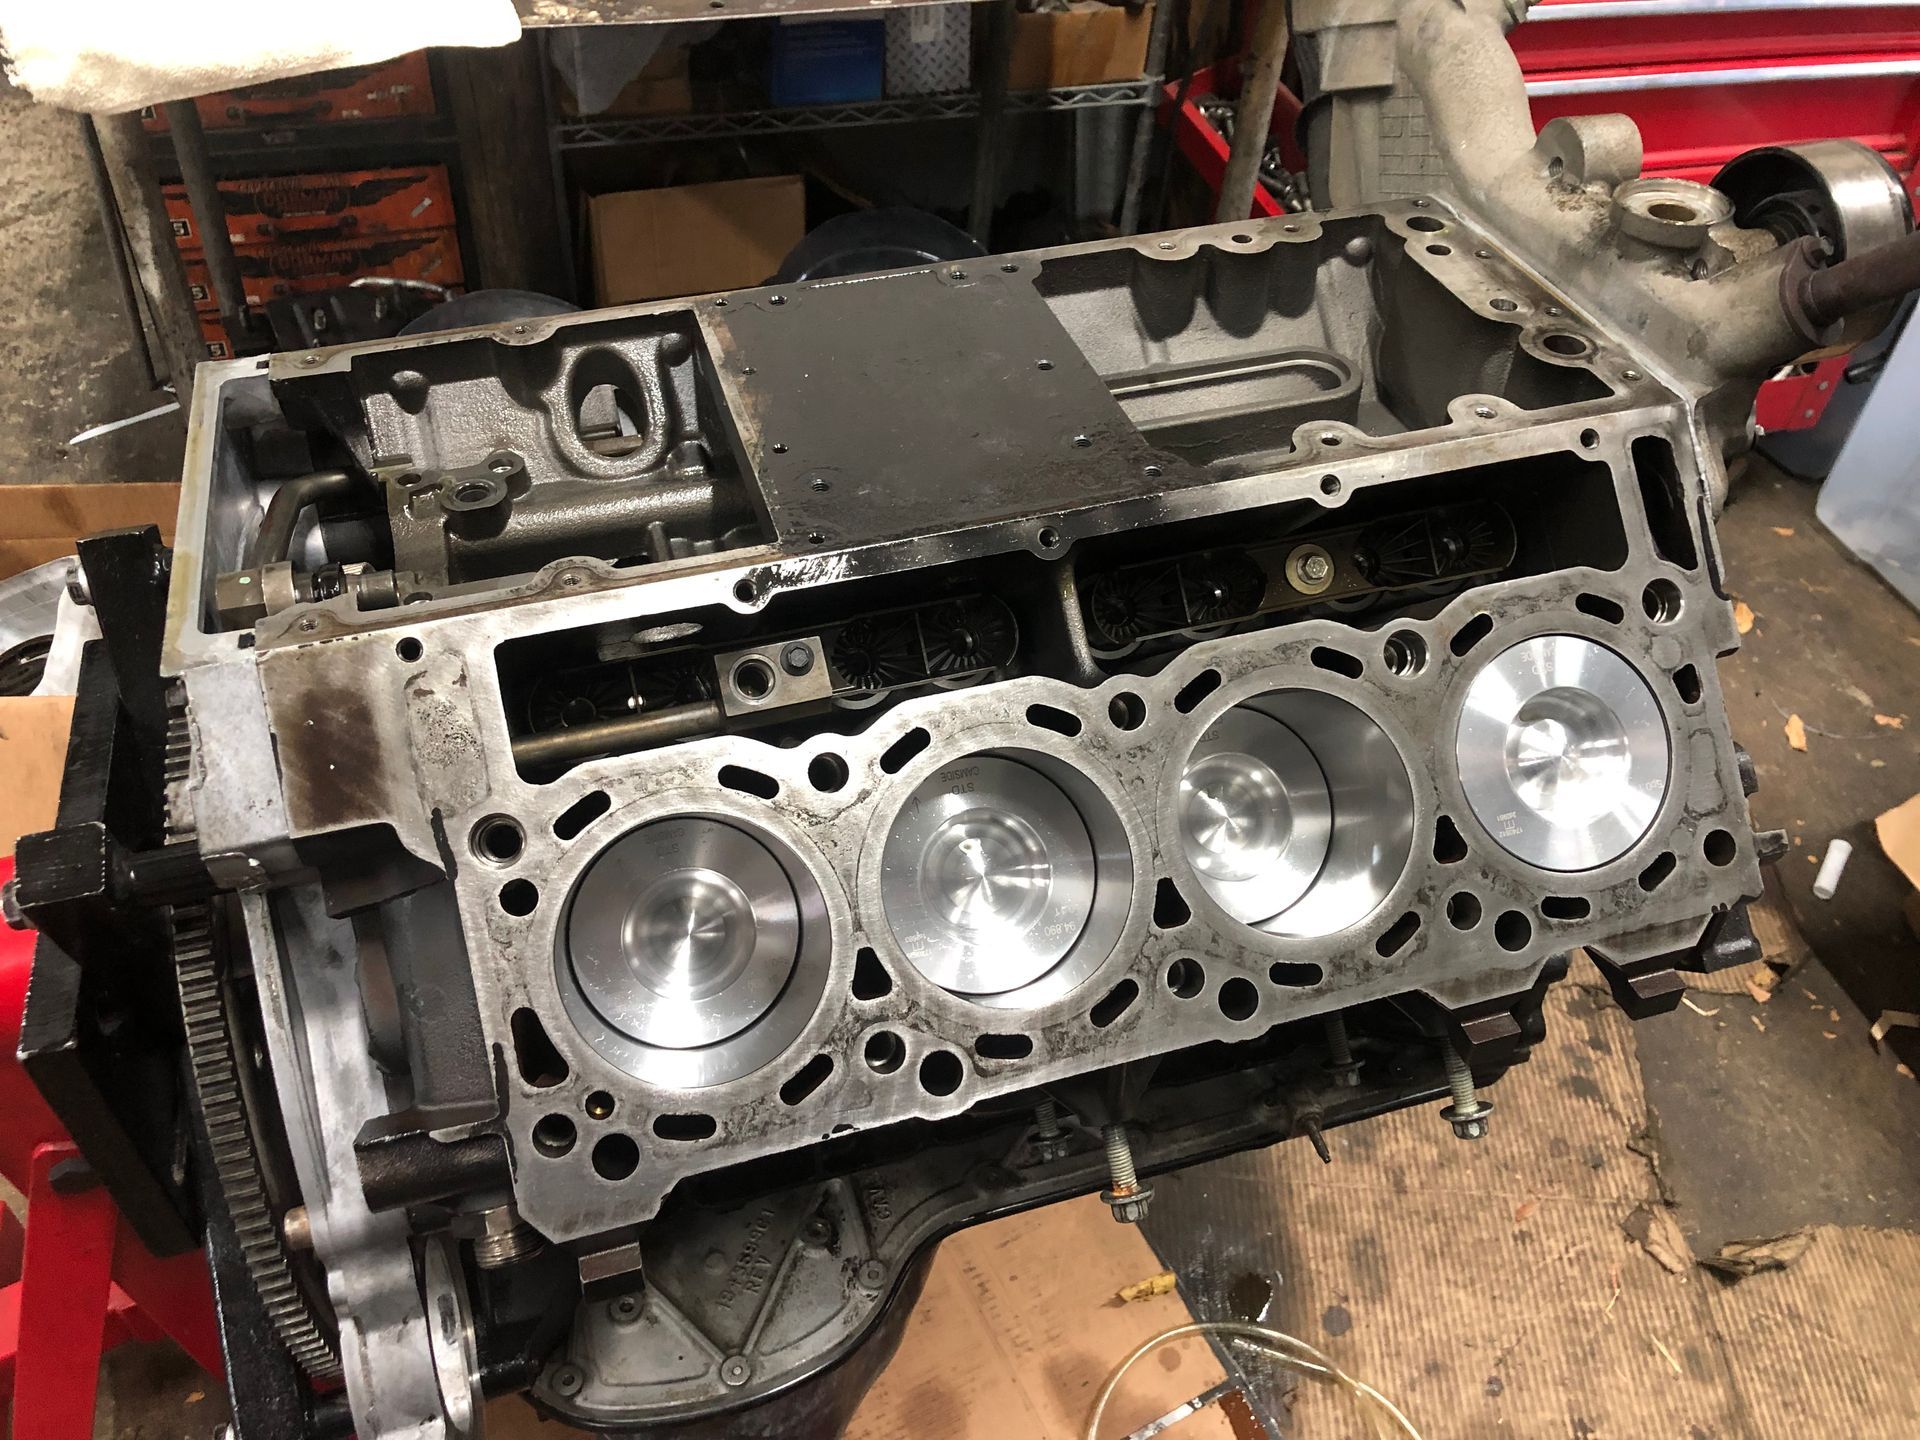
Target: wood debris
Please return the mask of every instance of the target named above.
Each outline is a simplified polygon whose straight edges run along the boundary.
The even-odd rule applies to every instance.
[[[1707,1018],[1710,1018],[1719,1014],[1719,1006],[1711,1010],[1704,1009],[1697,1004],[1689,997],[1683,996],[1682,1003],[1695,1013]]]
[[[1772,997],[1773,989],[1779,978],[1776,972],[1763,961],[1753,969],[1745,978],[1744,983],[1746,991],[1757,1003],[1764,1004],[1769,1003]]]
[[[1622,1230],[1642,1247],[1651,1258],[1670,1274],[1683,1274],[1692,1269],[1695,1257],[1670,1208],[1663,1204],[1643,1203],[1634,1208],[1621,1222]]]
[[[1528,1200],[1519,1205],[1513,1213],[1513,1219],[1516,1224],[1524,1224],[1538,1210],[1538,1203],[1532,1200]]]
[[[1767,1027],[1765,1022],[1758,1014],[1748,1016],[1756,1029],[1762,1033],[1766,1033]]]
[[[1116,1293],[1117,1300],[1124,1304],[1137,1302],[1174,1292],[1176,1285],[1175,1274],[1170,1270],[1161,1272],[1141,1281],[1121,1287]]]
[[[1744,601],[1736,600],[1733,605],[1733,615],[1737,632],[1742,635],[1749,634],[1754,625],[1756,617],[1751,607]]]
[[[1784,538],[1790,538],[1795,535],[1796,531],[1794,527],[1788,527],[1774,526],[1773,529],[1775,534]]]
[[[1838,1038],[1837,1032],[1831,1031],[1823,1031],[1822,1034],[1828,1040],[1834,1040]]]
[[[1905,729],[1906,717],[1875,713],[1873,718],[1876,725],[1897,730]]]
[[[1703,1266],[1737,1279],[1770,1270],[1785,1270],[1804,1256],[1814,1242],[1811,1231],[1799,1231],[1764,1239],[1727,1242],[1715,1254],[1700,1261]]]
[[[1684,1372],[1667,1347],[1656,1337],[1650,1335],[1649,1339],[1657,1351],[1672,1369],[1675,1377],[1682,1377]]]
[[[1807,733],[1805,723],[1798,714],[1789,714],[1784,726],[1784,732],[1791,748],[1804,753],[1807,749]]]

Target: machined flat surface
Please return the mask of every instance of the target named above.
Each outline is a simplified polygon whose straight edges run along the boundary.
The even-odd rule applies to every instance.
[[[1102,380],[1030,284],[1035,262],[997,259],[736,294],[703,314],[720,338],[720,359],[730,379],[752,367],[752,385],[728,394],[779,540],[796,553],[866,543],[1132,497],[1177,480],[1184,468],[1142,442]],[[1142,478],[1147,465],[1158,465],[1166,477]]]

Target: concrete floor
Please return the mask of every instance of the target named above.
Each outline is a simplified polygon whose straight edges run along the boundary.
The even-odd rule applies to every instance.
[[[122,301],[76,115],[32,103],[0,80],[0,272],[12,317],[0,334],[0,447],[0,483],[57,483],[172,480],[179,475],[185,421],[176,413],[75,446],[68,442],[84,429],[146,411],[172,397],[153,388]]]

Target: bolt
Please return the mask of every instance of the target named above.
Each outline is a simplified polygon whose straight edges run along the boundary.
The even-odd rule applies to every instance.
[[[1453,1101],[1441,1111],[1442,1118],[1449,1122],[1457,1138],[1468,1140],[1483,1140],[1488,1132],[1492,1104],[1477,1097],[1470,1067],[1466,1058],[1449,1043],[1443,1049],[1447,1078]]]
[[[861,1288],[873,1291],[881,1289],[887,1281],[888,1273],[886,1265],[877,1259],[870,1259],[860,1264],[855,1275],[856,1282]]]
[[[1109,1207],[1115,1220],[1121,1223],[1137,1224],[1146,1216],[1153,1192],[1150,1186],[1142,1185],[1138,1179],[1127,1128],[1123,1123],[1105,1126],[1102,1133],[1111,1180],[1111,1188],[1102,1192],[1101,1198]]]
[[[730,1387],[736,1388],[748,1382],[753,1371],[750,1363],[744,1356],[734,1355],[723,1360],[719,1368],[719,1376],[723,1383]]]
[[[539,1233],[522,1221],[511,1205],[500,1205],[480,1212],[481,1233],[473,1238],[473,1255],[476,1266],[488,1270],[503,1268],[540,1252],[545,1246],[545,1240]]]
[[[1036,1126],[1032,1144],[1036,1158],[1042,1163],[1052,1163],[1064,1157],[1068,1153],[1069,1138],[1059,1125],[1057,1104],[1051,1098],[1040,1100],[1035,1109]]]
[[[76,605],[91,606],[90,594],[82,567],[76,562],[69,571],[66,582],[66,591],[69,598]]]
[[[1329,1059],[1325,1068],[1339,1086],[1345,1088],[1357,1087],[1360,1081],[1360,1066],[1354,1058],[1343,1014],[1335,1013],[1325,1017],[1324,1026],[1329,1053]]]
[[[571,1397],[580,1393],[584,1386],[585,1380],[584,1372],[577,1365],[563,1364],[554,1368],[549,1377],[549,1385],[554,1392],[564,1397]]]
[[[1324,580],[1331,574],[1332,566],[1328,557],[1320,554],[1310,554],[1301,561],[1301,568],[1304,578],[1315,584]]]
[[[639,1297],[631,1294],[618,1296],[608,1304],[607,1310],[609,1317],[615,1324],[624,1326],[635,1324],[640,1318],[642,1306]]]
[[[801,1233],[802,1242],[814,1248],[823,1248],[828,1245],[832,1238],[832,1225],[823,1217],[816,1216],[806,1221]]]
[[[19,882],[17,877],[11,877],[0,888],[0,916],[11,929],[20,930],[29,928],[30,924],[19,898]]]
[[[297,363],[304,367],[311,367],[320,364],[322,358],[319,354],[313,353],[302,355]]]
[[[782,648],[781,655],[781,666],[787,673],[796,677],[805,675],[811,671],[815,662],[814,648],[803,642],[793,642]]]
[[[1314,1110],[1303,1113],[1298,1120],[1298,1128],[1306,1134],[1318,1158],[1325,1164],[1331,1164],[1333,1158],[1322,1127],[1320,1114]]]

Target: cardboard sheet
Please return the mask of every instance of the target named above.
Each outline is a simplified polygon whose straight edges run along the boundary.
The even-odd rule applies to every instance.
[[[1876,821],[1877,836],[1884,852],[1902,872],[1911,885],[1920,891],[1920,793],[1898,806],[1881,814]]]
[[[76,538],[104,530],[150,523],[159,525],[164,540],[171,544],[180,498],[179,485],[172,483],[131,483],[86,485],[26,484],[0,486],[0,579],[74,552]]]
[[[1087,1197],[968,1229],[943,1242],[899,1349],[858,1410],[844,1440],[1081,1440],[1092,1402],[1113,1366],[1143,1340],[1192,1318],[1181,1296],[1172,1292],[1125,1304],[1115,1292],[1161,1271],[1161,1264],[1135,1227],[1116,1224],[1098,1198]],[[1102,1440],[1117,1440],[1223,1380],[1224,1372],[1205,1341],[1189,1340],[1167,1347],[1136,1365],[1107,1411]],[[539,1419],[523,1400],[511,1396],[488,1406],[491,1440],[561,1440],[578,1432]],[[1216,1404],[1168,1429],[1169,1440],[1235,1440],[1232,1424]]]
[[[18,836],[52,828],[56,816],[61,776],[74,701],[70,696],[0,697],[0,810],[0,856],[12,856]]]

